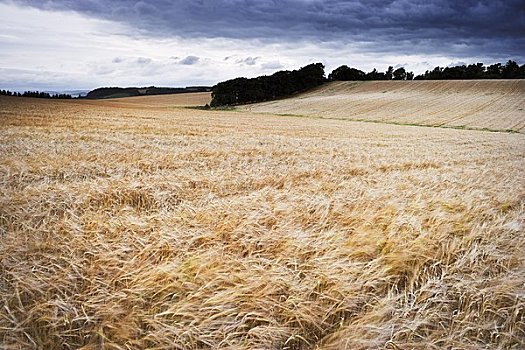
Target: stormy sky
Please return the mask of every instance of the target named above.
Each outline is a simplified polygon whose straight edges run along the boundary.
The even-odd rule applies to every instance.
[[[48,90],[89,89],[101,86],[171,86],[212,85],[219,81],[240,76],[250,77],[274,72],[283,69],[295,69],[312,62],[325,63],[327,73],[343,64],[368,71],[375,67],[383,72],[389,65],[404,66],[418,74],[437,65],[443,66],[480,62],[488,64],[513,59],[525,64],[525,2],[521,0],[494,1],[410,0],[281,0],[0,0],[0,87],[14,90],[35,89]]]

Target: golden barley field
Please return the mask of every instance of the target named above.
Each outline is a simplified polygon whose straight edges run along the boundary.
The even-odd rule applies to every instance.
[[[122,98],[99,100],[82,100],[81,103],[84,104],[96,106],[118,107],[127,108],[137,108],[141,109],[145,108],[152,109],[156,108],[165,109],[193,106],[203,106],[211,102],[211,93],[207,92],[200,92],[198,93],[186,93],[161,95],[141,96]]]
[[[323,86],[309,93],[300,95],[294,98],[268,102],[244,107],[248,111],[346,119],[360,121],[370,121],[394,124],[413,124],[454,128],[501,130],[525,133],[525,80],[470,80],[456,81],[378,81],[356,82],[334,82]]]
[[[240,111],[206,111],[177,107],[195,101],[209,101],[209,96],[185,96],[182,100],[168,96],[104,101],[61,101],[0,97],[0,349],[394,349],[523,349],[525,345],[525,136],[520,133],[462,130],[273,115]],[[502,128],[512,125],[506,118]]]

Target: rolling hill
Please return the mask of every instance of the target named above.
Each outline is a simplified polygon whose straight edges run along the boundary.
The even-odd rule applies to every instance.
[[[157,108],[168,108],[194,106],[203,106],[210,103],[211,99],[211,92],[195,92],[193,93],[167,94],[126,97],[120,98],[112,98],[97,100],[82,99],[77,101],[78,103],[96,106],[116,107],[146,109]]]
[[[211,87],[197,86],[181,88],[159,87],[150,86],[152,87],[144,87],[140,88],[134,87],[123,88],[117,87],[108,87],[98,88],[88,92],[85,98],[90,99],[109,99],[130,97],[137,96],[149,96],[153,95],[176,94],[188,93],[207,92],[211,91]]]
[[[307,93],[290,98],[239,107],[245,111],[340,119],[397,124],[407,124],[501,131],[525,132],[525,80],[444,80],[440,81],[395,81],[335,82],[326,84]]]

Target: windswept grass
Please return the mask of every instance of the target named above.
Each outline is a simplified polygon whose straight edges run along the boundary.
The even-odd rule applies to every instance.
[[[0,98],[0,348],[9,349],[359,349],[522,349],[525,345],[525,142],[523,135],[257,115],[235,112],[131,107],[73,101],[64,102]]]

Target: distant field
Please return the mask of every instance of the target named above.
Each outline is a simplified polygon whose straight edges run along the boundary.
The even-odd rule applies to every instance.
[[[142,108],[149,108],[154,107],[165,108],[181,106],[203,106],[210,103],[211,99],[211,92],[202,92],[200,93],[191,93],[171,94],[148,96],[139,96],[114,99],[96,100],[82,100],[76,101],[83,104],[100,106],[117,107]]]
[[[290,114],[329,118],[335,118],[405,124],[417,124],[430,126],[461,127],[478,129],[507,130],[525,133],[525,80],[466,80],[464,81],[381,81],[359,82],[336,82],[325,85],[311,92],[293,98],[251,105],[242,108],[248,111],[284,114]]]
[[[0,349],[209,349],[525,349],[525,136],[520,134],[392,125],[328,119],[291,117],[235,111],[204,111],[175,107],[188,104],[204,104],[210,97],[202,94],[141,97],[107,101],[63,101],[0,97]],[[340,83],[297,98],[249,107],[258,110],[331,116],[324,108],[335,102],[334,112],[371,109],[382,94],[384,118],[403,109],[415,111],[417,98],[405,82],[388,85]],[[519,103],[520,98],[505,82],[501,92],[461,92],[473,114],[475,99],[488,99],[513,110],[502,129],[523,122],[515,104],[498,102],[497,96]],[[413,89],[429,88],[416,108],[439,119],[437,102],[444,106],[448,96],[458,114],[461,108],[455,93],[432,91],[439,83],[415,84]],[[351,91],[360,93],[362,105],[348,97]],[[492,122],[483,123],[478,112],[476,126],[497,125]],[[407,99],[396,103],[391,99],[404,95]],[[368,112],[382,120],[380,111]]]

